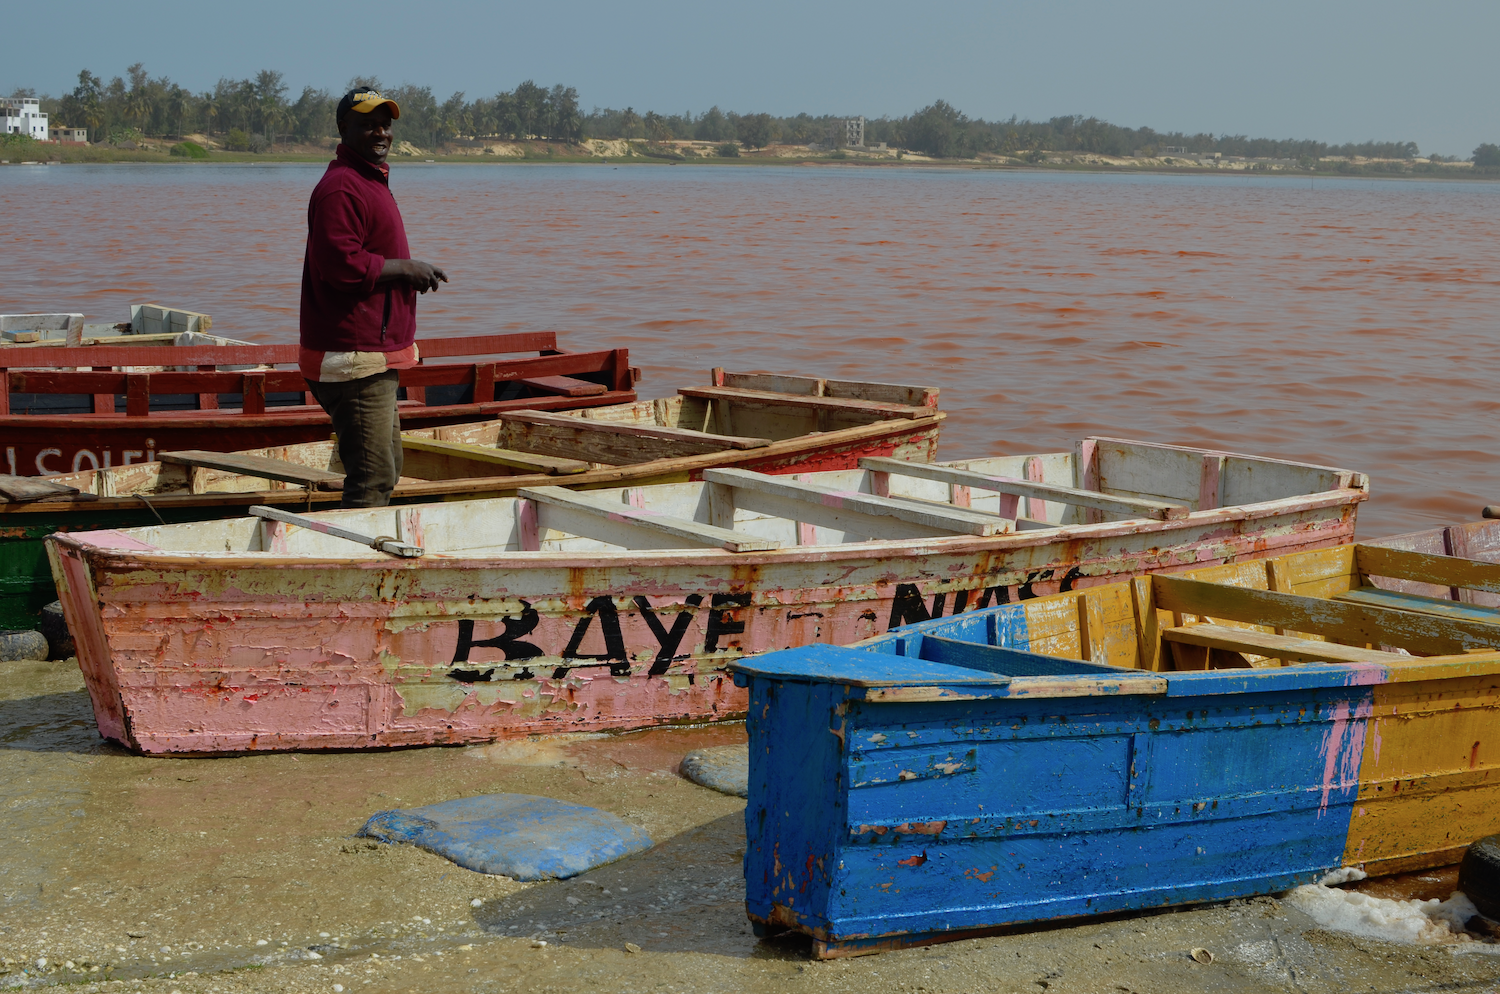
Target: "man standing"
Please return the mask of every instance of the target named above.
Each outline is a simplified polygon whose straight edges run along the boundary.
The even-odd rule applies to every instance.
[[[342,143],[311,197],[308,213],[309,229],[302,280],[299,365],[312,393],[332,420],[346,476],[341,507],[385,507],[401,473],[403,458],[397,402],[400,369],[416,366],[415,325],[416,293],[435,289],[449,278],[441,268],[411,258],[400,212],[389,189],[387,157],[392,141],[391,123],[400,113],[398,105],[372,89],[358,88],[343,96],[335,115]]]

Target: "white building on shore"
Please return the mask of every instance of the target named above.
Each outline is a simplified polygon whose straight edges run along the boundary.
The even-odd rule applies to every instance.
[[[41,141],[49,141],[48,115],[40,111],[39,100],[32,98],[0,98],[0,133],[11,134],[23,134]]]

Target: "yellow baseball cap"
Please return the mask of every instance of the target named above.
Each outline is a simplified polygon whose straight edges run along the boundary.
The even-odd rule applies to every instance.
[[[369,113],[382,105],[389,105],[393,119],[398,119],[400,115],[399,104],[385,97],[378,91],[366,88],[351,90],[342,98],[337,108],[336,119],[342,119],[350,110],[361,113]]]

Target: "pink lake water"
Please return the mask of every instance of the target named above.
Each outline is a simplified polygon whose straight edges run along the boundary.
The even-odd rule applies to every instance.
[[[943,431],[942,458],[1064,449],[1086,433],[1199,445],[1342,466],[1372,474],[1374,497],[1359,513],[1363,538],[1476,518],[1481,505],[1499,501],[1496,383],[1500,357],[1500,184],[1205,176],[1129,176],[925,168],[450,165],[393,164],[392,182],[416,256],[444,266],[454,282],[419,303],[419,334],[429,336],[554,329],[570,349],[629,347],[647,397],[706,379],[712,365],[939,385],[949,418]],[[84,311],[90,321],[125,321],[130,303],[153,302],[212,314],[215,333],[267,343],[295,341],[306,200],[322,166],[114,165],[0,168],[0,208],[5,218],[3,311]]]

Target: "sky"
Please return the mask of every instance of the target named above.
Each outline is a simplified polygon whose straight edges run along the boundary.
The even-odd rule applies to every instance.
[[[430,85],[440,99],[460,89],[472,97],[510,89],[523,80],[577,87],[582,105],[699,113],[713,105],[745,113],[901,116],[942,98],[972,117],[1041,119],[1066,114],[1096,116],[1124,126],[1328,141],[1416,141],[1424,153],[1468,156],[1479,142],[1500,142],[1500,110],[1492,75],[1494,42],[1500,35],[1500,4],[1492,0],[1258,0],[1254,4],[1169,0],[1016,2],[960,0],[763,0],[737,4],[679,0],[511,2],[507,0],[356,1],[260,0],[248,5],[160,0],[2,1],[8,51],[0,69],[0,88],[30,87],[55,96],[72,89],[83,67],[109,79],[134,61],[195,91],[266,68],[283,71],[294,95],[305,85],[340,90],[355,75],[376,75],[387,84]]]

